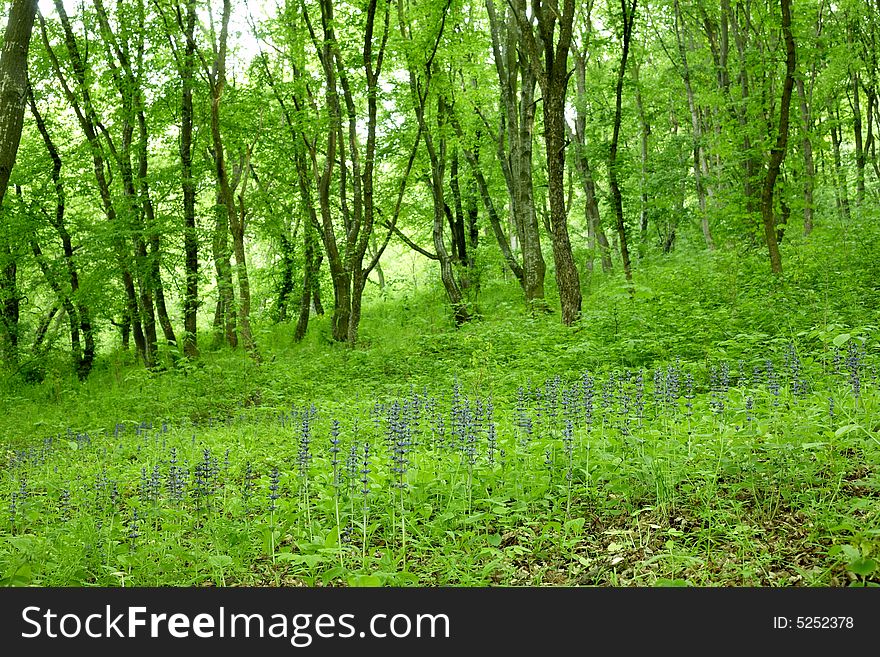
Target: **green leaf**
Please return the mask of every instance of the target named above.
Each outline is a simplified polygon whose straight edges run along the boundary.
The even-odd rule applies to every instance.
[[[851,560],[847,567],[850,571],[862,577],[866,577],[872,573],[877,569],[877,564],[873,559],[866,557],[861,557]]]
[[[290,561],[293,563],[303,563],[310,569],[312,569],[319,564],[325,561],[325,556],[318,554],[300,554],[298,555],[293,555]]]
[[[337,547],[339,543],[339,539],[338,528],[335,527],[330,530],[325,538],[324,543],[324,548],[333,548]]]
[[[213,568],[224,569],[230,566],[234,563],[233,559],[229,555],[223,554],[219,554],[217,555],[209,555],[207,560],[209,565]]]
[[[351,587],[378,587],[382,585],[381,579],[375,575],[358,575],[349,578],[348,582]]]
[[[348,572],[346,568],[338,565],[325,571],[321,575],[321,579],[322,583],[326,585],[336,578],[341,576]]]
[[[846,343],[851,337],[851,335],[847,333],[843,333],[845,334],[840,334],[835,337],[832,342],[834,346],[839,347]]]
[[[18,568],[10,575],[1,580],[0,581],[0,585],[6,586],[19,587],[28,586],[32,580],[32,571],[29,563],[25,562],[18,566]]]
[[[856,547],[847,544],[841,546],[841,550],[846,558],[851,561],[859,560],[862,556],[860,550]]]
[[[690,585],[686,580],[682,579],[675,579],[659,578],[654,584],[655,587],[686,587]]]
[[[576,534],[580,534],[582,530],[585,523],[585,518],[582,517],[578,518],[574,518],[569,520],[564,523],[564,529],[566,534],[572,533]]]
[[[835,437],[840,437],[850,432],[861,428],[861,426],[857,424],[849,424],[838,428],[835,432]]]

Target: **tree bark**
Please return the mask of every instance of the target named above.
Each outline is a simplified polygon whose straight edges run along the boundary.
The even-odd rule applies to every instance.
[[[803,211],[804,221],[803,232],[806,237],[813,231],[813,214],[814,206],[813,193],[815,181],[815,167],[813,158],[812,145],[810,134],[812,122],[804,81],[799,77],[796,81],[803,134],[802,132],[801,146],[804,162],[804,207]]]
[[[622,54],[617,79],[615,103],[615,112],[612,138],[609,151],[609,184],[611,192],[612,204],[614,209],[624,271],[627,281],[632,281],[632,270],[628,246],[627,235],[623,212],[622,195],[618,179],[617,156],[622,114],[622,92],[627,60],[635,18],[637,0],[633,0],[628,8],[626,0],[621,0],[621,7],[623,22],[622,47]]]
[[[782,273],[782,264],[778,244],[773,208],[774,189],[785,154],[789,130],[789,110],[793,87],[796,62],[795,45],[791,28],[790,0],[780,0],[782,19],[782,27],[786,51],[786,72],[783,86],[776,143],[771,151],[768,167],[762,190],[762,221],[771,264],[771,271],[778,275]]]
[[[294,339],[297,343],[305,337],[308,327],[313,301],[320,302],[315,298],[316,286],[316,280],[319,270],[319,262],[317,252],[317,235],[314,220],[306,219],[303,232],[305,262],[304,267],[303,284],[297,324],[294,333]]]
[[[245,198],[248,182],[250,150],[248,150],[237,176],[240,180],[237,211],[229,215],[232,222],[230,227],[233,240],[233,249],[236,261],[236,274],[239,290],[239,324],[241,328],[241,335],[245,349],[259,362],[260,357],[250,323],[250,310],[251,304],[250,285],[247,267],[245,244],[245,236],[247,213]]]
[[[10,10],[0,56],[0,206],[5,195],[20,143],[26,100],[27,84],[27,65],[29,46],[37,8],[37,0],[13,0]]]
[[[841,154],[842,131],[840,127],[839,111],[835,107],[833,110],[829,109],[831,115],[830,130],[832,141],[833,161],[836,183],[834,187],[837,207],[839,216],[844,220],[850,220],[850,209],[848,187],[846,172],[842,165]]]
[[[196,0],[186,0],[186,10],[185,23],[181,22],[181,27],[185,37],[184,55],[180,65],[181,89],[181,139],[180,143],[181,179],[183,198],[184,240],[184,266],[186,283],[184,297],[184,329],[183,350],[186,357],[192,359],[197,358],[199,354],[197,339],[198,283],[199,275],[198,242],[195,207],[196,199],[196,191],[192,168],[193,150],[193,90],[195,67],[195,53],[196,47],[194,37],[196,18]]]
[[[852,93],[851,102],[855,152],[856,174],[856,207],[863,207],[865,196],[865,170],[866,160],[862,130],[862,118],[860,102],[860,73],[854,69],[851,74],[851,89]]]
[[[643,101],[639,76],[639,61],[633,68],[633,80],[635,88],[635,97],[639,118],[640,132],[640,229],[642,242],[646,241],[649,222],[649,199],[648,192],[649,170],[648,162],[649,148],[649,138],[651,134],[651,129]]]
[[[486,0],[495,66],[501,90],[501,122],[496,145],[507,187],[510,208],[518,245],[522,253],[522,273],[521,284],[527,303],[544,303],[546,265],[541,247],[537,216],[535,208],[532,170],[533,166],[533,151],[532,146],[536,107],[534,96],[537,79],[527,59],[519,47],[520,29],[515,12],[526,13],[526,0],[514,0],[512,7],[499,17],[495,9],[493,0]]]
[[[11,6],[0,54],[0,207],[4,199],[20,143],[26,100],[27,84],[27,63],[29,47],[37,6],[36,0],[14,0]],[[17,282],[17,258],[5,235],[1,240],[0,255],[5,262],[0,273],[0,321],[2,328],[0,335],[0,350],[7,361],[14,363],[17,359],[20,298]]]
[[[494,235],[507,265],[525,291],[526,286],[523,267],[519,263],[512,251],[510,245],[509,237],[502,224],[494,203],[489,192],[488,185],[475,153],[467,148],[462,148],[475,180]],[[463,139],[463,133],[457,120],[453,116],[452,121],[460,140]]]
[[[575,163],[585,195],[585,213],[588,230],[589,247],[591,254],[587,261],[588,269],[592,271],[592,254],[598,246],[603,271],[607,273],[612,271],[611,248],[601,222],[594,179],[586,148],[586,115],[581,101],[576,106],[575,128],[569,137],[575,145]],[[575,75],[578,97],[584,100],[586,93],[586,54],[573,46],[572,50],[575,60]]]
[[[571,325],[580,318],[582,299],[579,276],[572,252],[568,230],[565,197],[565,121],[564,117],[565,101],[569,73],[567,69],[576,4],[574,0],[564,0],[561,13],[556,5],[549,6],[542,0],[532,0],[531,9],[532,19],[528,18],[524,12],[517,13],[522,45],[529,58],[529,63],[539,83],[543,97],[544,136],[547,164],[547,179],[551,234],[563,325]],[[553,38],[558,24],[558,38]],[[534,21],[538,32],[536,37]]]
[[[214,46],[215,59],[211,68],[207,73],[211,95],[211,107],[210,126],[212,142],[211,152],[214,160],[217,184],[217,209],[214,239],[214,253],[219,295],[215,326],[221,321],[225,327],[226,341],[232,347],[238,346],[237,323],[241,333],[241,340],[251,356],[259,360],[259,355],[249,322],[250,302],[244,247],[244,230],[241,214],[242,201],[236,204],[235,191],[242,178],[247,176],[246,166],[241,166],[230,176],[226,155],[226,150],[220,126],[220,110],[222,98],[226,85],[226,61],[229,23],[231,14],[231,0],[224,0],[218,41]],[[239,298],[236,304],[228,239],[230,233],[233,241],[233,250],[236,260],[236,272],[239,285]]]
[[[80,101],[68,83],[67,78],[49,41],[44,19],[40,16],[41,36],[53,70],[87,140],[92,158],[93,168],[103,209],[109,223],[117,228],[111,238],[125,293],[124,324],[128,325],[134,338],[138,357],[142,359],[146,368],[152,368],[155,364],[153,351],[149,346],[142,319],[140,302],[130,264],[131,258],[123,232],[119,230],[120,220],[111,190],[104,147],[98,133],[100,122],[91,98],[90,86],[86,76],[87,67],[76,41],[67,12],[61,0],[55,0],[54,4],[62,26],[65,44],[77,89],[82,97]],[[108,132],[102,129],[102,134],[109,150],[119,163],[123,161]]]
[[[684,42],[681,11],[679,1],[675,0],[674,4],[676,24],[676,36],[679,53],[681,60],[681,74],[685,87],[692,126],[693,144],[694,178],[700,213],[701,227],[706,245],[709,250],[714,250],[715,246],[709,222],[707,202],[707,192],[705,184],[704,174],[708,172],[708,163],[703,142],[702,127],[695,99],[687,56],[687,50]]]
[[[53,164],[52,177],[56,193],[56,207],[54,217],[50,217],[50,221],[61,239],[63,256],[68,275],[69,286],[69,294],[63,290],[41,258],[41,251],[36,239],[32,239],[32,249],[45,278],[56,294],[59,304],[64,308],[69,320],[71,341],[71,352],[74,370],[80,380],[85,380],[91,371],[95,353],[95,341],[90,312],[85,302],[80,296],[79,274],[76,266],[71,236],[65,224],[66,198],[61,176],[62,160],[37,105],[31,89],[28,88],[28,97],[30,108],[36,124]]]

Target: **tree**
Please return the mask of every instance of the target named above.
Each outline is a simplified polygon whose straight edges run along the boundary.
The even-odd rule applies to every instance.
[[[472,319],[472,313],[465,301],[462,282],[457,278],[453,267],[454,259],[445,245],[444,227],[447,222],[447,204],[445,198],[444,181],[447,162],[447,142],[445,134],[447,124],[451,122],[450,116],[454,110],[446,96],[441,92],[436,95],[436,131],[428,123],[428,100],[432,98],[431,87],[435,74],[436,58],[448,17],[452,0],[447,0],[442,7],[437,32],[423,43],[416,43],[410,17],[405,14],[402,1],[398,3],[399,24],[402,37],[407,45],[409,53],[407,64],[413,107],[429,159],[430,172],[427,178],[433,203],[432,239],[436,255],[430,256],[439,262],[441,279],[457,326]],[[427,54],[422,62],[415,53],[423,49]]]
[[[684,28],[679,0],[674,0],[675,18],[675,32],[679,55],[681,62],[680,73],[685,86],[691,121],[693,140],[693,170],[699,206],[702,232],[708,249],[714,250],[715,246],[710,227],[708,212],[706,179],[709,173],[708,161],[705,144],[703,142],[702,127],[691,78],[691,70],[688,62],[685,38],[683,32]]]
[[[587,150],[587,140],[586,135],[587,119],[585,105],[588,101],[586,83],[586,65],[589,40],[592,35],[592,27],[590,19],[591,3],[585,13],[586,30],[583,39],[584,43],[579,47],[573,43],[572,52],[575,60],[574,73],[576,82],[577,98],[575,105],[576,112],[574,129],[569,129],[569,138],[573,146],[574,162],[584,191],[585,217],[587,224],[590,254],[598,244],[603,271],[612,272],[611,248],[601,222],[595,180]],[[592,271],[592,254],[587,261],[588,270]]]
[[[625,276],[628,281],[632,281],[632,269],[628,247],[626,227],[624,219],[622,194],[620,189],[617,159],[621,124],[622,101],[623,83],[636,15],[637,0],[633,0],[628,6],[627,0],[621,0],[621,8],[623,25],[622,30],[622,50],[620,64],[618,71],[615,96],[615,109],[612,138],[609,150],[609,184],[611,189],[612,203],[614,209],[622,259]]]
[[[102,209],[111,227],[111,240],[125,295],[123,327],[131,327],[138,355],[149,369],[156,365],[156,345],[155,318],[151,291],[144,277],[148,271],[144,264],[146,250],[140,214],[143,206],[137,203],[130,157],[134,131],[130,105],[122,108],[123,118],[119,125],[118,143],[101,118],[93,98],[93,77],[89,74],[88,49],[81,50],[70,19],[61,0],[56,0],[54,4],[62,29],[62,38],[72,74],[72,82],[55,49],[51,44],[46,21],[38,13],[43,44],[50,61],[52,70],[74,114],[88,144]],[[114,165],[123,180],[124,190],[120,196],[112,187]],[[122,103],[130,102],[132,90],[123,90]],[[130,249],[133,244],[137,258],[133,258]]]
[[[782,20],[782,28],[785,44],[786,58],[785,63],[786,69],[779,112],[779,120],[776,141],[771,151],[761,195],[761,206],[765,240],[768,247],[772,273],[782,274],[782,264],[778,244],[773,205],[774,192],[777,178],[785,155],[789,131],[789,110],[792,93],[796,63],[796,55],[794,39],[792,34],[790,0],[780,0]]]
[[[193,144],[194,124],[193,90],[195,82],[195,70],[197,46],[195,39],[197,8],[195,0],[184,0],[184,4],[175,1],[172,7],[173,18],[169,19],[159,0],[154,0],[156,8],[161,17],[165,31],[173,52],[174,62],[180,81],[180,132],[179,155],[181,166],[181,179],[184,237],[184,266],[185,274],[183,351],[185,356],[192,359],[197,357],[199,353],[197,342],[197,313],[199,305],[198,289],[199,275],[198,242],[196,219],[196,184],[193,171],[194,148]]]
[[[27,95],[27,61],[31,35],[37,9],[37,0],[13,0],[4,36],[2,51],[0,55],[0,206],[5,195],[20,142]]]
[[[20,143],[26,101],[28,52],[37,6],[36,0],[14,0],[11,7],[0,55],[0,209],[6,192]],[[8,361],[15,361],[18,344],[19,295],[17,283],[17,263],[6,236],[0,235],[0,255],[3,261],[0,270],[0,350]]]
[[[572,0],[564,0],[561,10],[555,0],[531,0],[531,19],[523,10],[516,13],[521,30],[521,44],[528,55],[530,64],[541,88],[551,232],[557,283],[560,297],[563,324],[570,325],[580,318],[582,302],[579,274],[574,260],[569,236],[565,197],[565,100],[569,76],[568,57],[571,44],[576,2]]]
[[[543,301],[544,297],[544,280],[546,268],[542,251],[534,198],[533,179],[533,134],[536,110],[535,89],[537,80],[527,56],[520,46],[521,38],[517,15],[524,15],[526,11],[526,0],[517,0],[504,8],[501,15],[497,13],[493,0],[486,0],[492,43],[493,58],[499,83],[501,108],[496,143],[497,154],[505,180],[517,243],[522,252],[522,265],[512,269],[515,273],[520,270],[522,275],[518,277],[527,302]],[[513,256],[502,246],[509,264]],[[491,132],[491,126],[486,120],[487,128]]]
[[[74,254],[73,240],[65,222],[66,196],[61,176],[62,159],[29,87],[28,98],[30,109],[47,151],[52,161],[52,176],[56,197],[55,213],[40,208],[42,213],[55,230],[61,242],[63,258],[67,275],[67,287],[52,270],[40,246],[36,230],[29,237],[32,252],[42,273],[57,299],[57,305],[65,311],[69,324],[73,368],[80,380],[85,380],[91,371],[95,355],[95,334],[90,311],[80,292],[79,273]]]

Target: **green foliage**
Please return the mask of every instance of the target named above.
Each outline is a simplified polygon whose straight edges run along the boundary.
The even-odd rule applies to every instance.
[[[596,275],[580,323],[568,329],[546,314],[528,316],[511,284],[487,278],[481,293],[482,319],[455,330],[437,302],[442,288],[397,284],[371,302],[358,349],[332,344],[328,318],[316,318],[307,339],[294,346],[289,324],[259,327],[265,358],[260,364],[227,349],[159,373],[126,364],[122,354],[98,358],[94,375],[84,384],[54,374],[29,386],[10,378],[3,393],[3,405],[17,412],[2,419],[7,451],[0,477],[0,577],[5,585],[189,585],[287,584],[324,585],[764,585],[877,583],[878,387],[877,292],[871,276],[877,257],[871,225],[864,225],[865,240],[841,243],[830,230],[787,246],[791,268],[784,282],[766,276],[759,253],[722,249],[710,258],[694,258],[683,249],[674,257],[644,259],[636,274],[635,297],[614,279]],[[592,375],[592,407],[586,418],[583,373]],[[330,451],[333,419],[340,422],[338,454]],[[573,407],[570,457],[564,414]],[[368,466],[362,465],[365,442],[371,444]]]

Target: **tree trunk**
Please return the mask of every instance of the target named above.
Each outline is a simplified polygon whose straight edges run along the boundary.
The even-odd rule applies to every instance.
[[[66,9],[61,0],[55,0],[54,5],[62,26],[65,44],[75,81],[82,96],[82,103],[78,100],[69,85],[66,76],[50,43],[45,23],[40,15],[40,23],[42,39],[53,70],[73,110],[87,140],[92,158],[93,168],[103,209],[109,223],[115,227],[111,240],[121,275],[125,297],[124,323],[128,325],[131,334],[134,338],[138,356],[147,368],[154,367],[153,352],[148,345],[142,322],[140,302],[130,264],[132,260],[123,232],[119,230],[120,221],[108,178],[104,148],[98,134],[99,119],[91,99],[90,87],[86,75],[87,67],[76,41]],[[109,133],[101,131],[111,152],[123,165],[124,160],[114,146]],[[128,334],[122,333],[125,340]]]
[[[795,45],[791,29],[790,0],[780,0],[782,19],[782,27],[786,50],[786,72],[783,86],[776,143],[772,149],[762,192],[762,218],[765,238],[768,248],[772,273],[782,274],[782,264],[778,244],[773,209],[773,200],[775,184],[785,155],[789,129],[789,109],[793,86],[796,60]]]
[[[20,309],[20,293],[18,289],[17,272],[17,255],[10,246],[9,235],[2,235],[0,239],[0,353],[5,361],[10,364],[15,364],[18,359],[18,345]]]
[[[850,217],[850,211],[846,170],[842,167],[841,154],[842,131],[840,127],[839,113],[836,107],[833,112],[829,110],[831,117],[830,131],[832,140],[833,160],[836,182],[835,189],[836,205],[841,219],[849,221]]]
[[[565,325],[571,325],[580,318],[582,299],[579,276],[572,252],[568,231],[565,198],[565,145],[566,135],[564,114],[566,93],[569,74],[567,68],[576,4],[574,0],[564,0],[561,14],[556,7],[549,8],[539,3],[532,3],[533,18],[529,19],[523,11],[517,14],[521,35],[521,47],[528,57],[533,74],[537,77],[543,96],[544,139],[546,152],[548,197],[550,208],[550,223],[558,292],[560,297],[562,321]],[[536,21],[538,36],[535,35],[532,19]],[[558,37],[553,39],[558,22]]]
[[[11,6],[0,56],[0,207],[4,198],[16,158],[21,137],[26,100],[27,84],[27,63],[30,40],[37,6],[36,0],[14,0]],[[0,255],[5,262],[0,273],[0,322],[2,326],[0,345],[4,359],[10,362],[17,361],[19,311],[20,305],[19,292],[17,286],[17,268],[16,255],[13,251],[6,236],[0,238]]]
[[[648,163],[649,141],[651,131],[642,96],[639,78],[639,62],[633,68],[633,80],[635,88],[635,97],[639,118],[640,132],[640,229],[642,242],[646,241],[649,221],[649,209],[648,184],[649,176]]]
[[[526,12],[526,0],[515,0],[514,5],[499,17],[496,12],[493,0],[486,0],[495,66],[501,90],[502,117],[496,145],[507,188],[512,221],[515,227],[518,245],[522,252],[522,271],[521,284],[527,303],[542,305],[545,294],[544,282],[546,271],[534,201],[533,176],[533,131],[536,112],[535,91],[537,79],[527,59],[518,46],[520,30],[515,12]],[[511,262],[506,253],[505,260]]]
[[[544,93],[543,108],[548,169],[548,193],[550,208],[551,234],[557,283],[561,302],[562,320],[565,325],[570,325],[579,319],[582,305],[582,298],[579,275],[573,256],[568,231],[564,191],[564,176],[565,140],[564,113],[565,83],[564,78],[547,87]],[[560,63],[564,70],[565,63]]]
[[[237,224],[237,210],[234,195],[234,186],[230,180],[227,168],[225,148],[220,127],[220,106],[226,83],[226,61],[228,30],[231,12],[231,0],[223,0],[223,5],[219,43],[215,44],[216,57],[209,73],[210,98],[210,127],[212,143],[211,153],[214,159],[217,185],[217,198],[216,217],[213,246],[219,296],[215,321],[215,330],[223,323],[227,345],[234,348],[238,346],[237,323],[238,315],[236,306],[230,253],[227,239]],[[243,334],[246,346],[251,346]]]
[[[707,192],[705,184],[704,174],[708,172],[708,164],[703,143],[702,128],[693,90],[687,56],[687,50],[684,42],[681,12],[679,2],[675,0],[676,37],[682,66],[681,73],[684,82],[691,119],[693,140],[694,178],[700,213],[701,227],[706,245],[709,250],[714,250],[715,246],[709,222],[707,202]]]
[[[53,305],[48,312],[40,321],[37,327],[32,348],[32,353],[38,358],[43,355],[43,351],[42,346],[49,329],[52,321],[55,317],[59,309],[59,305]],[[74,323],[71,330],[75,327]]]
[[[585,195],[585,213],[588,230],[589,246],[591,253],[598,247],[603,271],[607,273],[612,271],[611,248],[601,222],[594,179],[586,149],[586,116],[582,103],[576,103],[575,128],[570,137],[571,141],[575,144],[575,164],[579,174]],[[576,50],[573,46],[572,50],[575,60],[575,75],[578,97],[584,99],[586,94],[586,58],[584,53]],[[592,271],[592,254],[588,260],[588,268]]]
[[[218,195],[217,206],[215,213],[215,223],[212,244],[212,251],[215,267],[218,295],[213,326],[215,333],[215,344],[221,344],[225,341],[228,346],[234,348],[238,347],[238,339],[235,304],[231,261],[228,244],[229,229],[228,224],[228,214]]]
[[[632,0],[631,5],[628,9],[626,0],[621,0],[621,7],[623,20],[622,53],[618,72],[616,89],[615,112],[613,131],[609,154],[609,183],[619,239],[624,271],[627,281],[632,282],[632,271],[622,204],[622,195],[618,180],[617,155],[622,114],[622,99],[623,85],[629,49],[635,19],[636,5],[637,0]]]
[[[496,208],[489,191],[488,185],[475,153],[467,148],[462,148],[476,182],[480,197],[486,210],[492,230],[504,258],[505,262],[520,284],[525,293],[526,285],[523,268],[517,260],[511,249],[509,237],[502,224]],[[452,122],[460,140],[463,140],[463,133],[459,122],[453,117]]]
[[[808,101],[803,80],[799,76],[796,81],[802,126],[802,135],[801,146],[804,162],[804,225],[803,229],[805,237],[809,235],[813,228],[813,212],[814,208],[813,193],[815,177],[815,171],[810,134],[812,123]]]
[[[13,0],[11,6],[0,54],[0,206],[2,203],[16,158],[21,136],[26,101],[27,81],[27,64],[29,47],[37,6],[36,0]]]
[[[53,288],[60,304],[65,309],[70,323],[71,349],[74,370],[80,380],[85,380],[91,371],[95,353],[95,343],[90,312],[80,294],[79,275],[74,258],[74,251],[70,234],[66,227],[64,219],[66,205],[64,188],[61,177],[62,161],[36,103],[31,89],[28,88],[28,98],[32,115],[53,163],[52,177],[56,193],[56,209],[54,217],[50,221],[61,239],[63,256],[67,271],[70,290],[69,296],[61,290],[61,286],[57,282]],[[48,269],[41,264],[41,268],[51,287],[53,279]],[[40,264],[39,246],[34,239],[31,246]],[[81,344],[81,334],[84,348]]]
[[[253,358],[259,361],[260,357],[250,323],[250,313],[251,299],[245,247],[245,236],[247,212],[245,202],[245,197],[248,181],[250,152],[248,152],[237,176],[241,179],[238,197],[238,211],[230,214],[233,249],[236,261],[236,274],[239,290],[239,323],[241,330],[241,337],[245,348]]]
[[[730,98],[730,111],[737,120],[742,141],[740,152],[740,159],[743,172],[742,181],[746,214],[751,222],[761,211],[761,187],[760,182],[763,165],[760,154],[752,139],[753,123],[749,119],[748,109],[751,98],[749,70],[747,64],[749,59],[748,38],[752,28],[748,5],[738,7],[736,13],[730,11],[729,0],[722,0],[723,13],[730,21],[740,63],[739,79],[740,85],[740,98],[736,100]],[[736,19],[737,14],[742,16],[743,26]],[[756,221],[756,226],[761,222]]]
[[[185,289],[183,302],[184,320],[183,353],[187,358],[194,359],[199,356],[197,340],[198,283],[199,279],[198,241],[195,206],[196,202],[196,190],[192,167],[193,155],[193,93],[196,47],[194,38],[196,19],[196,0],[185,0],[185,19],[182,15],[178,20],[185,40],[183,57],[179,64],[179,70],[181,81],[181,137],[179,151],[181,166],[181,182],[183,198],[184,250]]]
[[[852,124],[854,138],[856,169],[856,203],[857,207],[863,206],[865,195],[865,167],[866,161],[865,152],[863,144],[862,125],[862,118],[860,104],[860,79],[859,72],[854,70],[851,75],[851,82],[852,96],[851,101],[852,105],[853,125]]]
[[[304,267],[303,284],[298,319],[294,334],[294,339],[297,343],[302,340],[306,334],[311,311],[314,293],[316,289],[316,279],[318,275],[318,269],[319,261],[316,254],[317,238],[315,224],[307,218],[304,223],[303,239],[304,243]]]

